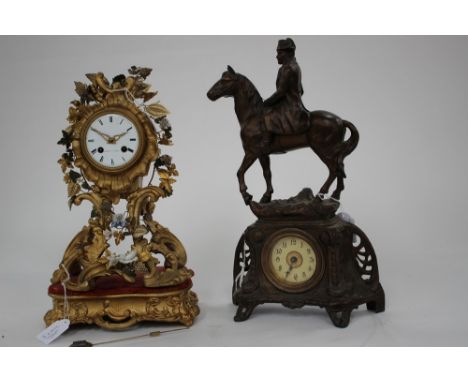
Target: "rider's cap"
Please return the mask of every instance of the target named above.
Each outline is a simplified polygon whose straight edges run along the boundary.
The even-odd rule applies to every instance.
[[[290,38],[285,38],[287,39],[282,39],[278,41],[277,51],[278,50],[290,50],[295,51],[296,47],[294,41]]]

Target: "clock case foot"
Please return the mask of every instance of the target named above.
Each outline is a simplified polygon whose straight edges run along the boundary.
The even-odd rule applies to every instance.
[[[378,290],[374,295],[369,297],[369,301],[360,302],[358,305],[346,306],[339,306],[335,305],[325,306],[326,312],[334,325],[339,328],[345,328],[349,325],[351,314],[354,309],[358,309],[359,305],[366,304],[367,310],[377,313],[385,312],[385,298],[384,291],[380,285]],[[283,301],[267,301],[260,298],[252,301],[250,296],[241,295],[243,294],[240,290],[233,296],[234,304],[238,306],[234,319],[235,322],[241,322],[249,319],[254,309],[259,305],[266,303],[280,303],[287,308],[294,309],[300,308],[306,305],[324,307],[317,303],[296,303],[296,304]]]
[[[238,308],[236,314],[234,317],[234,321],[239,322],[247,320],[250,316],[255,308],[258,304],[254,303],[243,303],[238,306]]]
[[[297,218],[285,217],[260,216],[256,222],[247,228],[241,237],[236,248],[233,272],[234,280],[232,290],[232,301],[238,307],[234,321],[245,321],[250,317],[256,306],[266,303],[279,303],[291,309],[307,306],[316,306],[325,308],[334,325],[341,328],[348,327],[352,310],[366,303],[368,310],[378,313],[385,311],[385,293],[380,283],[376,256],[371,243],[362,230],[355,225],[344,221],[333,213],[329,216],[313,219],[302,217]],[[261,253],[269,237],[284,229],[301,230],[314,237],[322,249],[325,270],[319,283],[305,292],[293,293],[283,291],[273,285],[266,277],[261,264]],[[330,206],[328,201],[325,206]]]

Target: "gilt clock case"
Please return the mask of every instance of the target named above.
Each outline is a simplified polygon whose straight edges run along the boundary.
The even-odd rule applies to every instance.
[[[377,261],[373,247],[366,235],[355,225],[344,221],[336,215],[327,220],[293,219],[275,219],[261,218],[247,228],[241,237],[236,249],[234,265],[233,303],[238,306],[235,321],[247,320],[256,306],[265,303],[279,303],[288,308],[298,308],[308,305],[325,307],[335,327],[348,327],[351,311],[362,304],[366,304],[369,311],[382,312],[385,308],[385,295],[379,280]],[[266,264],[265,258],[276,238],[289,232],[293,235],[299,235],[310,240],[320,262],[308,287],[297,290],[288,290],[283,285],[272,282],[271,271]]]
[[[76,156],[76,166],[82,169],[85,176],[105,192],[113,196],[128,193],[131,188],[135,188],[134,182],[148,173],[151,164],[159,154],[157,139],[152,123],[149,119],[135,104],[131,102],[121,93],[110,94],[98,104],[91,105],[84,109],[82,118],[76,123],[72,144],[73,150]],[[96,162],[87,148],[86,136],[92,124],[101,117],[113,113],[120,115],[131,121],[133,126],[138,133],[139,143],[137,151],[129,162],[115,168],[104,167]]]
[[[143,321],[172,323],[177,322],[190,327],[199,312],[198,297],[191,289],[194,272],[187,267],[187,253],[182,243],[172,232],[153,217],[157,202],[173,194],[173,184],[179,174],[171,156],[160,153],[160,147],[172,145],[172,127],[167,117],[169,112],[159,101],[147,104],[157,94],[146,81],[151,72],[151,68],[133,66],[128,69],[128,75],[120,74],[108,80],[102,72],[85,74],[91,83],[75,82],[75,90],[79,97],[71,102],[67,119],[69,126],[62,131],[62,139],[57,143],[66,147],[59,161],[67,188],[69,208],[81,205],[84,200],[92,205],[87,224],[71,240],[58,267],[53,273],[48,291],[54,306],[44,315],[44,322],[48,325],[66,317],[72,324],[93,324],[109,330],[124,330]],[[149,175],[149,181],[143,185],[143,178]]]

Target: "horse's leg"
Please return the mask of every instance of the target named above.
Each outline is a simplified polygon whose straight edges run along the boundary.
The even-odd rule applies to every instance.
[[[318,137],[312,132],[317,131],[323,131],[323,129],[318,126],[314,128],[312,126],[307,134],[307,138],[309,143],[310,148],[314,151],[323,163],[327,166],[329,173],[327,178],[325,182],[320,189],[319,194],[324,196],[328,193],[331,186],[337,176],[336,171],[336,165],[334,162],[334,158],[330,155],[330,148],[324,146],[322,141],[316,141],[322,137]]]
[[[326,195],[328,192],[331,185],[335,179],[336,178],[336,174],[333,168],[329,166],[328,167],[329,171],[329,175],[327,179],[323,185],[320,189],[320,194]]]
[[[237,173],[239,184],[240,191],[246,205],[249,205],[252,199],[252,195],[247,192],[247,187],[245,183],[245,178],[244,180],[245,173],[255,161],[257,158],[257,156],[251,153],[245,153],[243,160],[239,169]]]
[[[329,171],[329,173],[328,177],[323,185],[320,189],[319,193],[324,195],[328,194],[329,190],[330,187],[337,176],[336,169],[336,165],[333,164],[331,160],[327,160],[326,158],[321,155],[318,155],[319,157],[322,161],[327,167]]]
[[[268,155],[262,155],[259,159],[263,170],[263,174],[266,182],[267,188],[266,192],[265,192],[260,201],[260,203],[269,203],[271,200],[271,196],[273,192],[272,179],[272,175],[270,167],[270,159]]]
[[[344,165],[342,159],[341,162],[337,167],[337,186],[335,190],[332,195],[333,198],[339,200],[341,192],[344,190],[344,183],[343,179],[345,178]]]

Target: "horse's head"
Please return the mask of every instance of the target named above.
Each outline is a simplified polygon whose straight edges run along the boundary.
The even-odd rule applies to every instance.
[[[216,82],[207,93],[207,97],[213,102],[221,97],[230,97],[234,96],[234,93],[237,86],[237,81],[239,78],[238,74],[231,68],[233,67],[228,66],[226,71],[222,74],[221,79]]]

